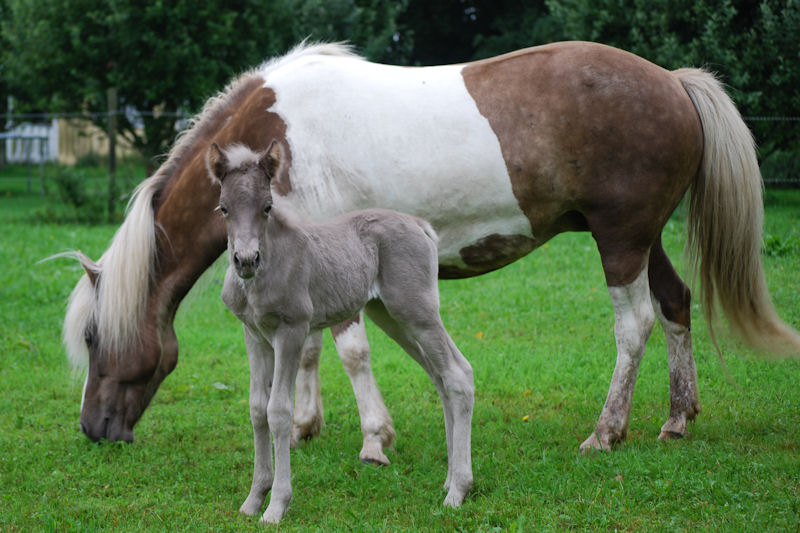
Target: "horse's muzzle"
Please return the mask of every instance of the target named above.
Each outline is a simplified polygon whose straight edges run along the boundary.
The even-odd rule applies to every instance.
[[[97,424],[86,424],[81,420],[80,425],[81,430],[92,442],[99,442],[102,438],[109,441],[133,443],[134,439],[134,435],[131,429],[125,428],[118,424],[114,424],[109,418],[105,418]]]
[[[256,250],[254,253],[239,253],[238,251],[233,254],[233,262],[238,275],[243,279],[247,279],[252,278],[260,265],[260,252]]]

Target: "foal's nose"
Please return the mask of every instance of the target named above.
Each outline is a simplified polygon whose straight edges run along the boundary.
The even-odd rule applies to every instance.
[[[259,266],[260,262],[260,254],[257,250],[253,253],[243,253],[235,252],[233,257],[234,265],[240,277],[244,278],[248,278],[252,277]]]

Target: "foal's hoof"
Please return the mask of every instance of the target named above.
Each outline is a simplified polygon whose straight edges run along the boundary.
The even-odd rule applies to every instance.
[[[390,462],[386,455],[379,451],[377,454],[366,455],[362,452],[360,456],[360,461],[365,464],[370,464],[380,466],[389,466]]]
[[[382,466],[388,466],[390,462],[387,456],[383,452],[381,444],[376,442],[365,442],[360,454],[360,459],[363,464],[372,464]]]
[[[667,441],[674,440],[678,440],[683,438],[688,435],[683,433],[672,431],[661,431],[661,432],[658,438],[660,440]]]
[[[610,445],[606,443],[603,443],[597,438],[596,433],[593,432],[580,446],[580,453],[584,455],[591,455],[598,452],[609,451],[610,449]]]
[[[250,516],[254,516],[260,513],[261,507],[263,500],[259,501],[252,501],[249,497],[242,505],[239,510],[239,512],[245,515]]]

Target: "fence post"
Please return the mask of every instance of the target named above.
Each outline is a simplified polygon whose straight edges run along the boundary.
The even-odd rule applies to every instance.
[[[117,124],[117,90],[114,86],[107,89],[108,119],[108,137],[109,141],[108,152],[109,161],[108,206],[108,221],[113,223],[115,215],[116,183],[116,146]]]

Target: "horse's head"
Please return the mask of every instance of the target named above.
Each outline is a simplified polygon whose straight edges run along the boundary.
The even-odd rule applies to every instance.
[[[225,218],[228,237],[228,248],[232,262],[239,276],[244,279],[253,278],[261,263],[265,224],[272,208],[273,201],[270,186],[271,179],[275,176],[280,166],[281,158],[281,146],[274,140],[267,150],[259,154],[242,145],[235,145],[224,151],[214,142],[210,147],[206,156],[208,170],[212,180],[219,182],[221,189],[218,209]]]
[[[119,308],[108,310],[102,304],[109,299],[105,291],[114,290],[112,286],[105,287],[103,268],[82,254],[77,254],[87,274],[73,291],[65,323],[65,341],[74,363],[88,366],[81,405],[80,428],[92,441],[107,440],[132,442],[134,438],[133,428],[140,418],[164,378],[176,367],[178,349],[177,340],[170,320],[164,327],[158,327],[156,320],[145,303],[139,319],[129,320],[127,328],[119,326],[125,322],[108,320],[108,316],[119,312]],[[112,298],[125,295],[111,295]]]

